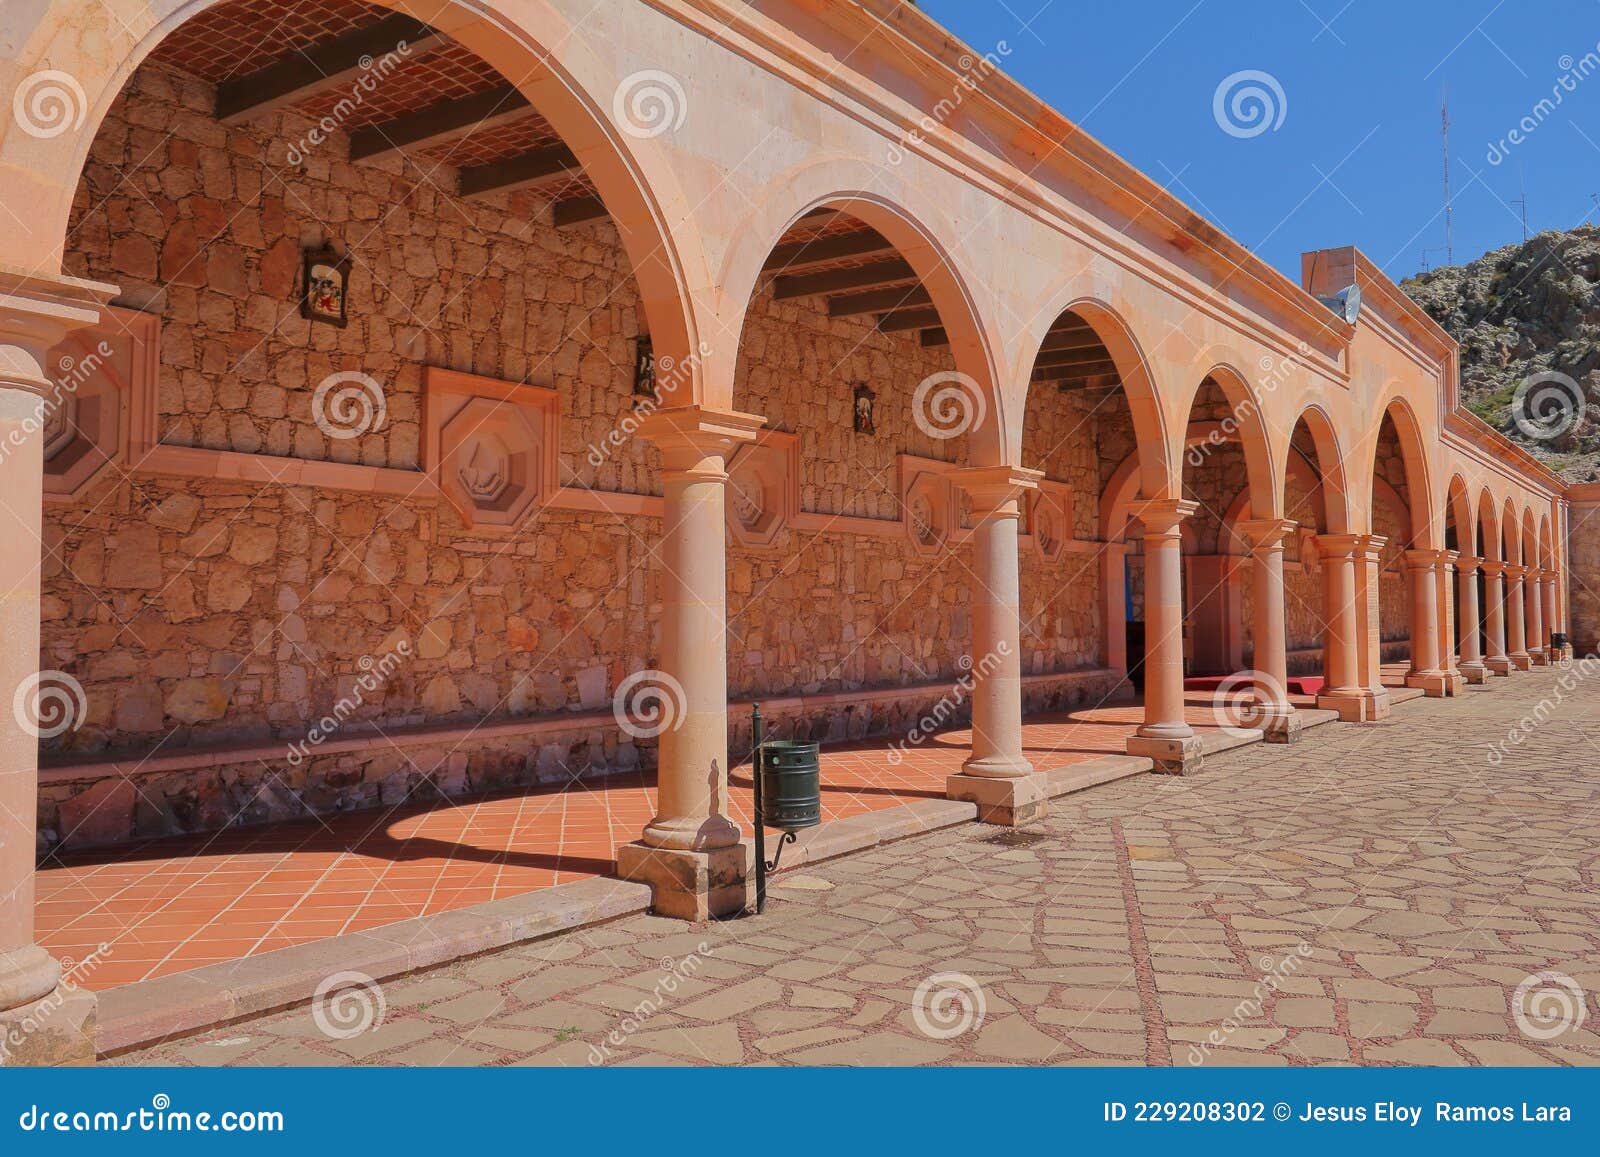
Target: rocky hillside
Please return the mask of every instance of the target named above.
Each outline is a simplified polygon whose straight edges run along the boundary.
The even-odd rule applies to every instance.
[[[1584,226],[1569,232],[1552,231],[1488,253],[1467,265],[1438,268],[1405,281],[1401,287],[1462,344],[1462,399],[1469,408],[1573,482],[1600,479],[1600,226]],[[1517,406],[1519,385],[1535,375],[1545,375],[1523,393],[1522,404]],[[1584,403],[1575,409],[1570,398],[1575,383]]]

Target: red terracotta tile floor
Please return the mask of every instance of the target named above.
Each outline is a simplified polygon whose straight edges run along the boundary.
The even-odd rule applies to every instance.
[[[80,960],[96,952],[96,966],[79,979],[96,990],[613,872],[615,848],[636,837],[655,812],[653,777],[630,775],[507,796],[428,804],[146,842],[135,846],[49,858],[37,875],[36,917],[39,942],[63,959]],[[969,730],[940,732],[893,763],[889,737],[828,746],[822,760],[824,819],[840,819],[922,798],[944,798],[945,778],[959,768],[969,749]],[[1030,719],[1024,728],[1025,753],[1042,770],[1121,751],[1143,714],[1138,702],[1125,703]],[[1208,691],[1187,694],[1186,716],[1197,729],[1222,726]],[[733,771],[732,811],[748,829],[752,809],[747,765]]]

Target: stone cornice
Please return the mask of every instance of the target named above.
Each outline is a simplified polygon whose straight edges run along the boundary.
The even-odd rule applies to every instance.
[[[793,0],[748,4],[725,0],[648,0],[653,6],[764,65],[736,43],[736,36],[805,76],[805,89],[826,100],[830,88],[871,115],[857,119],[886,121],[899,145],[982,176],[993,196],[1069,232],[1077,232],[1108,257],[1180,294],[1189,306],[1222,316],[1267,344],[1288,352],[1301,340],[1317,350],[1316,369],[1337,381],[1349,380],[1344,358],[1353,330],[1308,293],[1002,72],[992,72],[971,88],[962,83],[981,54],[960,42],[928,15],[901,0]],[[818,35],[824,29],[858,45],[889,37],[893,51],[862,49],[879,68],[898,70],[908,81],[941,93],[962,90],[962,122],[974,125],[977,138],[1008,142],[1030,156],[1027,167],[943,125],[904,95],[904,84],[893,90],[862,73],[841,67],[836,55],[806,40],[806,30],[783,23],[783,15],[804,16]],[[1085,212],[1038,175],[1056,175],[1097,203]],[[1153,240],[1143,240],[1116,224],[1137,221]],[[1235,303],[1240,297],[1259,299],[1262,309]]]

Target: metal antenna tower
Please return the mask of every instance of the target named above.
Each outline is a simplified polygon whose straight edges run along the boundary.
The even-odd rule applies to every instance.
[[[1448,88],[1444,87],[1442,99],[1441,110],[1441,130],[1443,146],[1444,218],[1445,224],[1445,247],[1448,264],[1453,264],[1453,235],[1452,228],[1453,208],[1450,187],[1449,133],[1450,125],[1448,110]]]

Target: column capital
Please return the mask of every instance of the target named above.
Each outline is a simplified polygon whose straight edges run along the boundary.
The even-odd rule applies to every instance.
[[[1417,570],[1428,570],[1433,569],[1443,564],[1446,551],[1430,548],[1412,548],[1405,551],[1405,557],[1408,567]]]
[[[1482,557],[1464,554],[1457,552],[1457,568],[1460,573],[1469,574],[1480,568],[1485,561]]]
[[[1036,489],[1045,475],[1043,471],[1012,466],[1001,465],[967,467],[952,471],[948,476],[950,482],[966,492],[972,500],[974,517],[983,517],[1006,512],[1002,509],[1013,503],[1026,491]],[[1016,514],[1013,505],[1009,513]]]
[[[1516,580],[1520,580],[1526,577],[1529,569],[1525,565],[1508,563],[1505,566],[1505,573],[1507,577]]]
[[[642,417],[637,428],[640,435],[655,444],[661,451],[666,469],[679,471],[703,469],[706,458],[726,458],[737,446],[754,440],[767,419],[756,415],[695,405],[656,410]]]
[[[1500,560],[1486,558],[1482,560],[1479,565],[1485,575],[1492,578],[1501,577],[1506,573],[1507,564]]]
[[[1170,498],[1149,500],[1133,503],[1129,513],[1144,525],[1146,536],[1172,536],[1177,534],[1183,520],[1198,511],[1199,503],[1191,500]]]
[[[1325,558],[1341,557],[1352,558],[1365,549],[1363,540],[1369,536],[1351,533],[1317,534],[1316,539],[1318,554]]]
[[[43,365],[46,353],[71,331],[99,323],[104,306],[120,291],[115,285],[62,276],[43,276],[0,267],[0,388],[24,389],[32,393],[43,393],[51,386]]]
[[[1292,533],[1299,525],[1295,520],[1280,518],[1253,518],[1236,522],[1236,529],[1245,540],[1252,550],[1268,550],[1281,547],[1285,537]]]
[[[1368,560],[1376,560],[1389,541],[1386,536],[1369,533],[1360,533],[1355,536],[1358,540],[1356,549],[1358,554]]]

